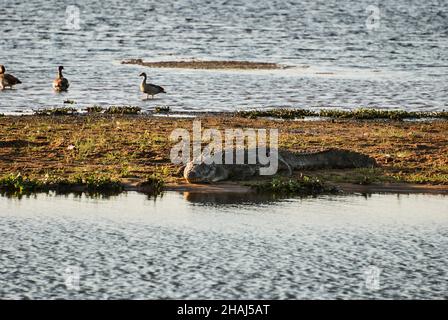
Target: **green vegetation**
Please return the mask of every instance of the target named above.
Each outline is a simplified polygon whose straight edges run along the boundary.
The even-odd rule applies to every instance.
[[[280,108],[278,109],[259,110],[241,111],[236,112],[237,116],[253,119],[260,117],[268,117],[284,119],[298,119],[306,117],[320,117],[340,119],[355,119],[360,120],[383,119],[395,120],[412,119],[435,118],[444,119],[448,119],[448,111],[442,111],[434,112],[422,111],[386,110],[363,108],[352,110],[324,109],[317,111],[302,109],[294,109]]]
[[[111,106],[106,109],[105,109],[104,113],[109,114],[136,114],[140,113],[141,109],[140,107],[130,106]]]
[[[10,174],[0,178],[0,194],[10,196],[20,197],[24,195],[28,195],[36,193],[54,191],[61,194],[76,192],[85,192],[89,195],[116,195],[126,190],[127,186],[119,180],[107,175],[85,174],[78,174],[65,178],[46,175],[41,179],[24,176],[20,173],[15,174]],[[158,175],[151,175],[144,181],[138,184],[137,189],[142,192],[154,195],[162,193],[165,183],[164,179]]]
[[[74,108],[70,107],[59,107],[55,108],[45,109],[41,109],[34,111],[35,116],[36,115],[43,116],[53,116],[70,115],[74,115],[78,113],[78,110]]]
[[[260,182],[250,186],[257,190],[257,192],[268,192],[273,194],[288,195],[314,195],[326,193],[337,193],[338,189],[332,186],[329,186],[317,179],[306,176],[303,176],[297,179],[287,179],[275,178],[270,181],[266,182]]]
[[[163,189],[165,185],[165,181],[164,180],[160,175],[154,174],[152,175],[147,177],[143,182],[139,183],[138,187],[145,191],[150,191],[153,195],[157,195],[163,192]]]
[[[408,174],[400,173],[391,175],[399,182],[411,183],[422,184],[433,184],[448,185],[448,173],[432,173],[417,172],[413,173],[406,173]]]
[[[64,193],[74,191],[85,191],[89,193],[98,193],[113,194],[118,193],[124,190],[123,185],[118,181],[106,176],[97,176],[93,175],[81,176],[78,175],[63,179],[46,176],[42,179],[30,178],[19,174],[10,174],[0,179],[0,193],[12,196],[17,196],[28,195],[33,193],[55,191],[59,193]]]
[[[105,109],[104,108],[100,106],[95,105],[93,106],[88,107],[85,109],[87,113],[103,113]]]
[[[105,108],[102,107],[97,105],[93,105],[93,106],[88,107],[85,109],[88,114],[98,114],[102,113],[109,114],[117,114],[121,115],[128,114],[139,114],[141,110],[141,108],[140,107],[132,106],[112,106]]]
[[[19,174],[13,175],[15,174],[10,174],[0,179],[0,191],[2,194],[13,195],[29,194],[30,193],[44,191],[44,184],[36,180],[30,179]]]
[[[168,106],[156,106],[154,110],[154,113],[169,113],[170,111],[170,107]]]
[[[326,171],[322,171],[314,174],[314,175],[321,180],[334,182],[337,183],[350,183],[362,185],[367,185],[375,183],[393,182],[397,182],[395,178],[390,176],[386,176],[384,170],[381,168],[355,168],[357,169],[342,170],[344,171],[338,170],[334,171],[330,170]]]

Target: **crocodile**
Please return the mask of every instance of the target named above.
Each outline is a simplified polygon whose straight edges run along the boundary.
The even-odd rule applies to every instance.
[[[312,152],[294,152],[281,149],[278,150],[278,170],[286,170],[288,175],[292,175],[294,170],[333,169],[340,169],[370,167],[378,166],[375,160],[367,155],[352,151],[332,148],[320,151]],[[258,155],[254,164],[229,164],[224,162],[221,164],[208,161],[191,161],[185,166],[183,175],[187,182],[192,183],[207,183],[216,182],[224,180],[245,180],[254,176],[260,175],[260,168],[267,167],[260,164]],[[245,151],[245,157],[247,160],[247,148]],[[222,159],[224,159],[225,152],[222,152]],[[267,150],[267,156],[271,152]],[[220,155],[218,153],[218,160]]]

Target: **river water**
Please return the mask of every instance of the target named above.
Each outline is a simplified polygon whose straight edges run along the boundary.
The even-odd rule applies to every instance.
[[[177,110],[216,111],[283,106],[313,108],[338,107],[349,109],[361,106],[381,108],[400,108],[408,110],[441,110],[448,106],[448,2],[443,0],[412,1],[398,0],[384,2],[323,0],[311,1],[244,0],[200,1],[96,1],[0,0],[0,63],[6,65],[7,71],[19,77],[23,83],[16,90],[0,92],[0,113],[23,113],[41,107],[61,106],[64,100],[74,100],[78,109],[91,104],[107,105],[118,104],[141,106],[145,111],[161,105]],[[212,71],[169,69],[149,69],[139,66],[121,65],[120,60],[139,57],[148,61],[191,59],[222,59],[276,62],[293,67],[284,70],[270,71]],[[138,90],[141,71],[147,71],[151,81],[165,87],[167,94],[158,96],[155,101],[144,101]],[[55,94],[50,87],[58,65],[65,65],[65,76],[72,82],[68,93]]]
[[[131,192],[109,198],[90,198],[85,196],[41,194],[27,198],[0,198],[0,298],[111,298],[155,299],[164,298],[233,299],[331,299],[335,298],[352,299],[448,299],[448,202],[446,197],[434,195],[382,195],[322,196],[315,198],[273,200],[263,199],[225,198],[218,195],[184,194],[169,192],[155,200],[141,194]]]

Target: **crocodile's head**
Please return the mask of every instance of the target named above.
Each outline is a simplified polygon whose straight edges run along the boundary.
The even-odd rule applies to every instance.
[[[228,174],[222,165],[218,165],[214,163],[208,164],[203,162],[199,163],[195,163],[191,160],[186,166],[184,170],[184,178],[190,183],[206,183],[215,182],[227,179]]]

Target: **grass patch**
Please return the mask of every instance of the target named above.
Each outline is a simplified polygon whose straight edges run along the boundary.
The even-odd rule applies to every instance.
[[[268,117],[284,119],[300,119],[306,117],[321,117],[337,119],[353,119],[362,120],[385,119],[393,120],[416,119],[432,118],[443,119],[448,119],[448,111],[438,111],[434,112],[426,111],[415,111],[393,110],[385,110],[362,108],[351,110],[325,109],[317,111],[302,109],[296,109],[280,108],[278,109],[260,110],[240,111],[236,112],[236,115],[241,117],[253,119],[260,117]]]
[[[154,110],[154,113],[169,113],[170,111],[170,107],[168,106],[156,106]]]
[[[43,179],[32,178],[19,174],[10,174],[1,178],[0,179],[0,193],[3,195],[15,197],[20,197],[24,195],[28,195],[40,192],[45,192],[54,191],[58,193],[67,193],[75,191],[84,191],[90,194],[103,194],[108,195],[117,194],[123,191],[124,186],[118,181],[106,176],[97,176],[93,175],[81,176],[75,176],[68,178],[55,178],[47,176]]]
[[[138,114],[142,111],[140,107],[132,106],[111,106],[106,108],[96,105],[93,106],[90,106],[85,109],[88,114],[99,114],[103,113],[108,114],[116,114],[120,115],[129,114]]]
[[[154,174],[149,176],[142,182],[140,182],[138,186],[147,193],[149,193],[153,195],[158,195],[162,193],[165,185],[165,181],[160,175]]]
[[[141,108],[140,107],[132,106],[111,106],[104,110],[104,113],[109,114],[121,114],[119,115],[128,114],[138,114],[141,112]]]
[[[20,173],[18,174],[10,174],[0,179],[0,190],[2,194],[13,196],[18,196],[23,194],[27,194],[35,192],[43,191],[44,184],[36,180],[27,177],[23,177]]]
[[[302,178],[294,179],[287,179],[275,178],[270,181],[266,182],[261,182],[250,186],[255,189],[259,192],[275,194],[282,195],[301,195],[305,196],[310,195],[314,195],[331,193],[335,193],[339,192],[337,188],[327,185],[318,179],[305,176],[300,177]]]
[[[41,109],[34,111],[34,114],[40,116],[56,116],[69,115],[73,115],[78,114],[78,113],[77,109],[70,107],[59,107],[57,108],[45,109]]]
[[[336,118],[343,119],[358,119],[362,120],[369,119],[386,119],[395,120],[412,119],[433,118],[437,118],[448,119],[448,111],[431,112],[421,111],[388,110],[383,110],[364,108],[361,108],[349,111],[333,110],[319,110],[319,116],[324,117]]]
[[[259,117],[268,117],[284,119],[290,119],[303,118],[309,116],[318,116],[317,112],[311,110],[301,109],[296,109],[281,108],[277,109],[261,110],[237,111],[236,115],[244,118],[255,119]]]
[[[88,107],[85,109],[87,113],[92,114],[98,113],[102,113],[106,110],[104,108],[100,106],[95,105],[93,106]]]
[[[334,171],[330,170],[326,171],[322,171],[316,174],[316,177],[325,181],[329,181],[337,183],[350,183],[362,185],[367,185],[375,183],[396,182],[395,178],[385,175],[383,168],[354,168],[356,169]]]
[[[79,140],[75,142],[74,147],[75,145],[76,155],[77,153],[76,159],[81,160],[83,160],[95,153],[96,147],[96,143],[93,138],[88,138],[80,140]]]

